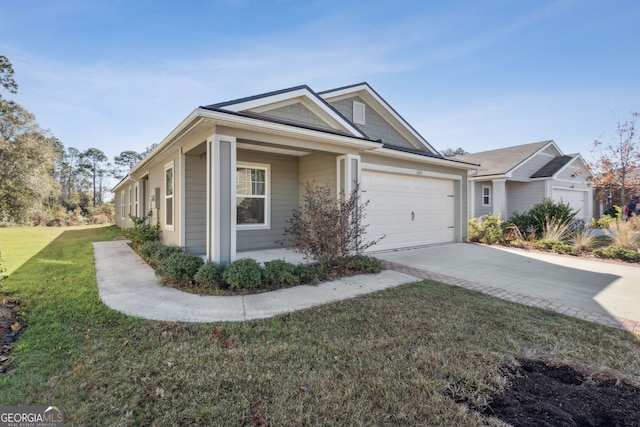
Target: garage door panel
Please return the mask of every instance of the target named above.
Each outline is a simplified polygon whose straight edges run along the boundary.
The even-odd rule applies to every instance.
[[[363,171],[362,181],[363,199],[371,201],[367,209],[367,239],[375,239],[382,235],[387,236],[370,250],[390,249],[454,241],[454,197],[454,181],[450,180],[388,173],[373,171]]]

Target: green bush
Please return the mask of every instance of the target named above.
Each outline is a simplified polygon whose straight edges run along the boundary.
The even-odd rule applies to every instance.
[[[622,218],[622,207],[615,205],[613,207],[606,211],[604,215],[600,219],[592,218],[592,228],[609,229],[613,228],[619,218]]]
[[[537,249],[551,251],[561,254],[576,255],[578,251],[575,247],[556,240],[543,239],[534,242],[533,247]]]
[[[144,244],[138,251],[140,255],[150,263],[155,265],[159,263],[166,258],[176,253],[180,253],[184,251],[180,247],[172,246],[167,246],[157,241],[152,241]]]
[[[552,240],[540,239],[542,240],[538,240],[533,243],[534,248],[542,250],[552,250],[554,245],[559,242]]]
[[[545,199],[544,201],[531,207],[528,211],[522,214],[514,212],[513,216],[506,223],[515,225],[523,235],[527,235],[534,231],[537,237],[541,237],[546,223],[553,222],[559,224],[570,224],[574,219],[578,212],[573,210],[568,204],[554,202],[549,199]]]
[[[194,278],[197,283],[202,285],[209,286],[213,288],[218,288],[222,287],[225,283],[223,278],[224,272],[226,268],[226,264],[222,264],[214,262],[207,262],[200,267]]]
[[[618,259],[631,262],[640,262],[640,252],[634,250],[616,246],[608,246],[607,248],[596,249],[592,252],[597,256],[603,258]]]
[[[283,284],[288,285],[293,285],[300,282],[300,277],[296,273],[295,266],[283,260],[278,259],[265,263],[265,274],[264,274],[266,282],[273,285]]]
[[[489,244],[504,244],[506,241],[504,230],[504,224],[500,216],[492,215],[488,215],[477,218],[469,219],[469,241],[474,242],[479,242]]]
[[[383,268],[382,263],[380,260],[374,257],[363,255],[354,255],[356,256],[349,257],[345,264],[347,271],[357,274],[376,274],[381,272]]]
[[[228,265],[223,275],[224,280],[232,288],[243,288],[248,289],[260,286],[262,279],[262,269],[256,260],[249,258],[242,258]]]
[[[156,275],[161,277],[166,280],[176,283],[187,283],[193,280],[195,275],[204,263],[201,257],[193,254],[182,252],[176,252],[160,261],[155,271]]]
[[[323,281],[328,280],[329,276],[324,269],[321,264],[313,264],[309,265],[305,264],[299,264],[295,266],[295,274],[299,279],[300,283],[316,285]]]
[[[125,230],[125,236],[136,246],[144,245],[145,243],[159,240],[161,231],[160,228],[160,224],[153,225],[146,224],[148,217],[138,217],[129,215],[134,224],[134,226]]]

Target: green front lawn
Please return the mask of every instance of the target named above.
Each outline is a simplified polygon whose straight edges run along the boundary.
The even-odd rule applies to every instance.
[[[11,275],[2,285],[4,294],[23,299],[23,322],[27,326],[11,357],[17,368],[0,376],[0,402],[4,405],[61,405],[66,409],[68,425],[187,425],[191,426],[232,425],[475,425],[497,421],[483,420],[459,400],[466,400],[482,406],[491,391],[506,386],[500,367],[518,357],[543,357],[574,364],[586,364],[621,378],[640,375],[640,344],[636,335],[538,309],[527,307],[428,280],[271,319],[243,323],[189,324],[146,321],[122,315],[104,306],[98,298],[91,242],[110,239],[121,232],[116,227],[51,229],[0,229],[0,246]]]

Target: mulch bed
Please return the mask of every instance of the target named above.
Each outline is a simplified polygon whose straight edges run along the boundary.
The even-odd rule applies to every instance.
[[[585,372],[566,365],[554,366],[539,360],[521,360],[519,367],[508,367],[504,370],[510,384],[503,392],[493,396],[490,405],[480,410],[483,414],[496,417],[516,427],[523,426],[539,427],[576,426],[640,426],[640,387],[593,372]]]

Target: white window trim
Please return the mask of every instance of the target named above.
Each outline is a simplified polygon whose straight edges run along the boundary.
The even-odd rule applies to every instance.
[[[134,188],[130,187],[128,189],[128,212],[129,216],[131,216],[133,212],[132,210],[133,196],[133,189]]]
[[[261,224],[236,224],[236,228],[239,230],[266,230],[271,229],[270,215],[271,193],[271,165],[269,164],[254,163],[248,162],[237,162],[236,167],[236,173],[238,168],[242,168],[261,169],[265,170],[265,214],[264,212],[265,223]],[[236,181],[236,174],[234,174],[234,191],[235,199],[237,200],[238,195],[236,191],[237,186]]]
[[[139,186],[137,182],[134,187],[134,214],[137,218],[138,217],[140,216],[139,211]]]
[[[120,209],[121,219],[126,219],[126,190],[122,190],[121,192],[120,203]]]
[[[483,208],[484,207],[491,207],[491,186],[487,185],[482,185],[481,198]],[[488,203],[485,203],[485,197],[489,198],[488,199]],[[485,189],[487,189],[489,193],[485,195]]]
[[[175,182],[176,175],[175,173],[174,160],[169,163],[165,164],[164,168],[163,179],[163,184],[162,188],[164,193],[164,202],[161,206],[162,210],[164,211],[163,215],[164,221],[163,221],[165,230],[174,231],[175,223]],[[169,169],[172,169],[172,187],[171,196],[167,195],[166,178],[166,174]],[[171,214],[172,221],[171,225],[167,224],[167,199],[172,198],[172,216]]]
[[[364,103],[353,100],[353,123],[355,124],[366,125],[366,106]]]

